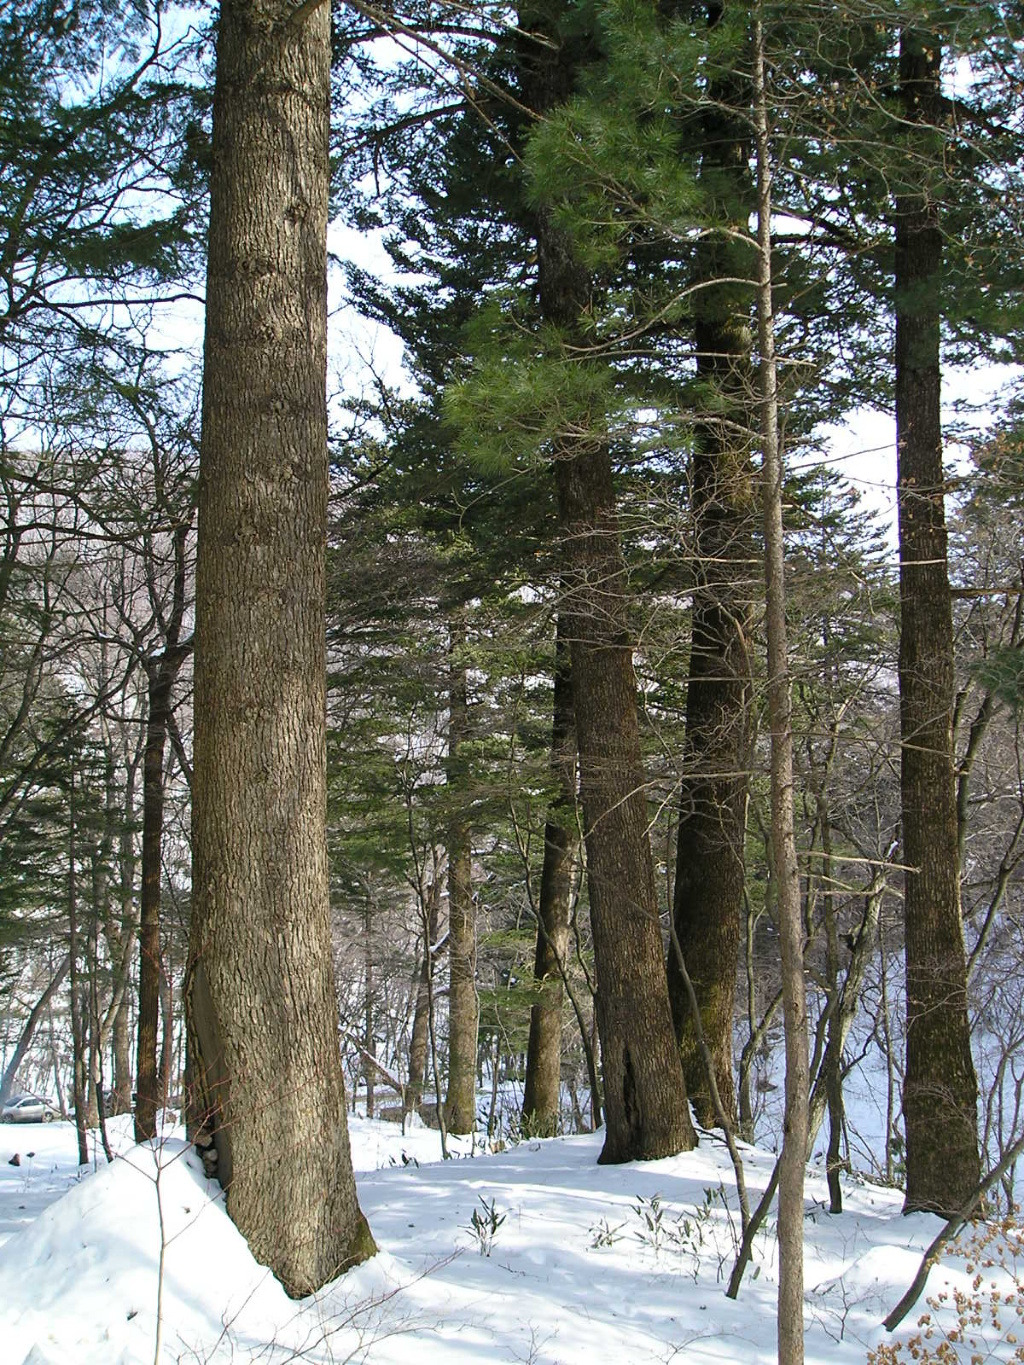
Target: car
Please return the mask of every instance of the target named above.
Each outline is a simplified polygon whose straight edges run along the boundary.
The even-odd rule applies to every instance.
[[[25,1123],[48,1122],[55,1117],[55,1111],[43,1100],[31,1095],[21,1095],[13,1098],[6,1103],[0,1111],[0,1121],[11,1123]]]

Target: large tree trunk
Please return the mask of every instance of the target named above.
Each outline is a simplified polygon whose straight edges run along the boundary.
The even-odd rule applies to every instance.
[[[476,1073],[479,1015],[476,981],[476,920],[472,886],[471,832],[467,817],[466,748],[468,717],[465,619],[459,615],[450,626],[449,695],[449,719],[447,772],[450,806],[448,822],[449,961],[450,965],[448,1075],[445,1115],[448,1131],[459,1135],[472,1132],[476,1119]]]
[[[555,469],[563,565],[565,627],[570,653],[587,861],[587,874],[597,979],[596,1015],[602,1051],[606,1137],[600,1160],[608,1163],[661,1157],[696,1145],[669,1005],[642,766],[625,569],[620,543],[610,449],[601,431],[601,413],[593,413],[590,431],[566,432],[556,452]],[[539,302],[544,321],[559,328],[567,344],[580,344],[581,321],[590,302],[591,278],[575,257],[570,239],[543,208],[532,223],[537,241]],[[557,15],[548,7],[523,6],[519,14],[523,34],[541,34],[541,41],[523,36],[520,47],[522,96],[537,113],[544,113],[570,94],[575,73],[571,53],[559,46]]]
[[[537,914],[538,918],[534,976],[542,995],[531,1008],[523,1109],[523,1130],[541,1136],[552,1136],[557,1130],[560,1112],[563,988],[568,949],[573,865],[576,849],[576,748],[569,647],[565,637],[564,616],[559,612],[556,623],[551,769],[554,797],[545,826],[545,842]]]
[[[897,195],[895,227],[896,341],[895,345],[901,616],[899,675],[901,707],[901,767],[907,1003],[907,1038],[903,1109],[906,1128],[907,1212],[925,1209],[947,1214],[960,1207],[981,1178],[977,1131],[977,1084],[970,1046],[960,894],[952,722],[954,694],[952,612],[947,563],[940,402],[940,297],[943,249],[936,200],[926,184]],[[933,128],[942,122],[940,86],[941,48],[934,38],[908,31],[901,36],[900,70],[904,119]]]
[[[330,18],[327,5],[295,8],[285,0],[223,0],[217,46],[199,515],[196,638],[193,897],[187,993],[193,1130],[200,1145],[212,1139],[228,1211],[254,1251],[293,1296],[307,1295],[375,1250],[357,1201],[350,1154],[330,946],[326,830],[325,649],[324,617],[327,486],[326,362],[326,230],[329,153]]]
[[[669,1007],[641,757],[632,651],[628,630],[624,563],[620,552],[610,457],[606,442],[581,437],[557,465],[560,517],[564,545],[566,596],[563,606],[569,638],[587,858],[587,873],[598,987],[596,1005],[603,1066],[606,1137],[600,1160],[608,1163],[661,1157],[696,1145]]]
[[[700,1006],[702,1027],[713,1058],[718,1091],[729,1120],[736,1121],[732,1052],[735,987],[740,943],[745,868],[744,853],[750,738],[751,680],[748,641],[753,601],[755,496],[751,465],[751,289],[735,282],[751,277],[752,259],[749,246],[734,235],[709,233],[698,246],[695,261],[694,334],[702,408],[690,469],[690,501],[693,526],[694,583],[683,780],[681,786],[673,912],[676,934]],[[748,123],[731,112],[739,102],[739,77],[716,78],[702,123],[701,184],[718,216],[745,230],[752,202]],[[668,952],[669,990],[687,1086],[699,1122],[710,1127],[717,1121],[676,954]]]

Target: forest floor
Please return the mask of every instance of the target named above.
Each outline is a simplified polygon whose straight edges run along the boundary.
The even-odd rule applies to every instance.
[[[671,1362],[701,1365],[775,1361],[777,1266],[774,1226],[757,1239],[755,1260],[735,1303],[724,1296],[740,1222],[732,1169],[723,1143],[706,1134],[695,1152],[651,1163],[598,1167],[601,1135],[526,1142],[498,1153],[463,1154],[442,1163],[437,1132],[356,1118],[350,1129],[361,1203],[380,1248],[379,1255],[308,1300],[294,1302],[253,1258],[224,1211],[219,1187],[206,1181],[178,1129],[152,1147],[133,1148],[125,1120],[113,1124],[118,1160],[78,1170],[74,1128],[66,1123],[0,1128],[0,1365],[136,1365],[213,1362],[336,1365],[343,1361],[437,1365],[508,1361],[533,1365]],[[845,1212],[829,1215],[824,1177],[811,1168],[806,1189],[806,1328],[808,1365],[865,1362],[868,1349],[886,1338],[879,1323],[907,1286],[940,1222],[929,1216],[902,1217],[900,1193],[850,1177],[844,1185]],[[1014,1360],[1012,1304],[1000,1330],[990,1329],[981,1349],[985,1361]],[[962,1259],[933,1270],[927,1293],[971,1288]],[[752,1200],[766,1184],[774,1161],[770,1153],[743,1149]],[[927,1306],[924,1299],[908,1320],[907,1333]],[[955,1327],[948,1309],[933,1320]]]

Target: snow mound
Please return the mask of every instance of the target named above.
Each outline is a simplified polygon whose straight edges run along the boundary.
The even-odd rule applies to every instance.
[[[140,1146],[74,1186],[71,1191],[0,1248],[0,1301],[4,1306],[3,1359],[11,1364],[102,1361],[124,1365],[154,1358],[159,1297],[169,1358],[181,1357],[190,1338],[209,1341],[229,1322],[261,1330],[281,1318],[286,1296],[264,1267],[259,1266],[224,1211],[219,1189],[205,1180],[197,1158],[184,1142],[171,1140],[157,1146]]]

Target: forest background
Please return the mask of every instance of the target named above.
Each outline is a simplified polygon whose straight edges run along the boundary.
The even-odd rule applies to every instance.
[[[811,1046],[810,1128],[825,1122],[833,1200],[849,1163],[907,1187],[910,1206],[954,1209],[1021,1136],[1021,523],[1024,468],[1015,377],[1020,345],[1021,13],[1016,5],[673,6],[413,7],[401,15],[359,3],[332,9],[331,213],[385,245],[388,274],[342,262],[344,304],[401,341],[407,379],[367,357],[333,382],[327,582],[328,823],[334,967],[349,1095],[367,1108],[497,1135],[579,1129],[607,1118],[612,1161],[686,1144],[673,1061],[631,1072],[662,1053],[625,1035],[653,1001],[665,1001],[697,1120],[753,1138],[774,1130],[782,1037],[778,852],[772,841],[760,468],[763,438],[756,226],[768,222],[784,488],[795,843]],[[0,317],[4,553],[0,565],[0,904],[4,1085],[46,1092],[86,1130],[133,1106],[140,1139],[183,1094],[191,894],[192,650],[200,412],[198,362],[172,320],[200,306],[214,64],[212,33],[188,10],[28,5],[2,17],[3,300]],[[939,476],[900,472],[900,581],[890,529],[863,511],[827,434],[866,406],[895,415],[902,459],[938,456]],[[978,424],[965,404],[945,425],[962,458],[943,478],[937,404],[941,369],[984,375],[995,363],[1012,379]],[[761,26],[773,201],[761,216],[754,23]],[[859,1080],[879,1099],[877,1131],[851,1127],[842,1095]],[[672,1142],[631,1119],[630,1086],[645,1087],[644,1124],[675,1110]],[[940,1021],[919,1065],[907,1054],[908,1022]],[[921,603],[905,570],[915,560],[940,572]],[[285,1076],[271,1074],[255,1111],[285,1105]],[[926,623],[910,658],[908,618]],[[938,760],[908,776],[907,753]],[[913,960],[914,925],[933,937]]]

